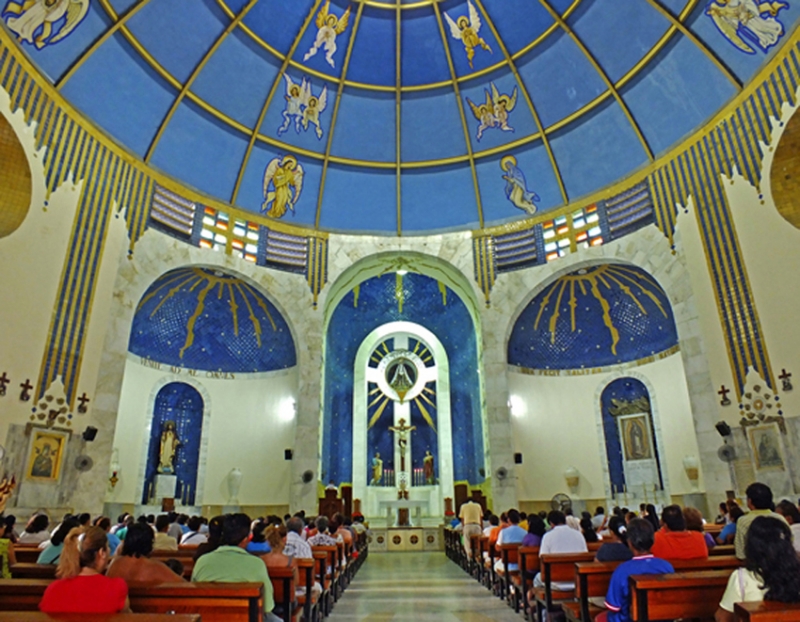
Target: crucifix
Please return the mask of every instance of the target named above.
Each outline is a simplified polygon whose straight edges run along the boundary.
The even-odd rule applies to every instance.
[[[2,396],[6,395],[6,386],[10,381],[11,380],[7,377],[6,372],[3,372],[2,376],[0,376],[0,396]]]
[[[725,385],[721,385],[721,389],[717,393],[722,396],[720,403],[723,406],[727,406],[731,404],[731,400],[726,395],[732,391],[724,386]]]
[[[30,383],[29,379],[26,379],[26,381],[19,385],[22,389],[20,396],[20,401],[30,401],[30,390],[34,387]]]
[[[782,382],[782,387],[783,391],[787,392],[792,390],[793,388],[790,378],[792,377],[792,374],[788,372],[784,369],[782,369],[782,372],[779,378]],[[2,381],[2,378],[0,378],[0,381]]]
[[[407,434],[417,429],[416,426],[407,426],[404,418],[400,418],[397,426],[390,426],[388,429],[397,435],[397,441],[400,452],[400,472],[406,472],[405,460],[406,450],[408,442]]]
[[[86,414],[87,410],[86,404],[91,400],[87,396],[85,392],[78,399],[79,404],[78,408],[78,412],[82,414]]]

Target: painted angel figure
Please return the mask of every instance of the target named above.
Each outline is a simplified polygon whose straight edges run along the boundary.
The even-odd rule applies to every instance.
[[[341,18],[330,12],[330,0],[327,0],[318,14],[315,22],[318,29],[315,41],[309,51],[304,55],[303,60],[306,61],[317,53],[322,46],[326,51],[325,59],[332,68],[335,68],[333,57],[337,49],[336,42],[336,37],[344,32],[348,26],[350,13],[350,7],[347,8]]]
[[[56,43],[69,35],[82,21],[87,16],[90,0],[24,0],[20,2],[9,1],[1,13],[7,24],[8,28],[18,36],[20,40],[34,45],[37,49],[41,49],[48,45]],[[54,33],[54,25],[58,22],[65,18],[63,23]]]
[[[755,50],[744,39],[757,43],[764,52],[777,43],[784,32],[783,24],[775,18],[781,9],[788,8],[788,4],[784,2],[773,1],[769,2],[759,2],[755,0],[712,0],[707,7],[706,11],[722,34],[735,46],[742,51],[749,54],[754,54]]]
[[[479,105],[473,102],[467,97],[467,101],[474,116],[479,122],[476,139],[480,141],[485,130],[498,126],[498,121],[494,114],[494,108],[491,97],[489,92],[485,90],[485,102]]]
[[[308,129],[309,124],[314,125],[317,138],[321,139],[323,135],[323,130],[321,126],[319,116],[325,109],[327,105],[327,86],[325,85],[318,96],[312,94],[310,80],[307,84],[305,94],[305,105],[302,115],[302,125],[304,130]]]
[[[493,81],[491,84],[492,100],[494,116],[501,130],[514,132],[514,129],[508,125],[509,113],[514,110],[517,101],[518,91],[516,86],[511,95],[504,94],[500,94]]]
[[[282,158],[276,157],[268,163],[263,180],[263,195],[265,200],[262,206],[262,212],[266,212],[267,216],[274,218],[281,218],[289,210],[293,211],[302,191],[304,170],[295,157],[287,154]]]
[[[284,73],[284,77],[286,82],[286,93],[284,97],[287,103],[282,114],[284,121],[283,125],[278,129],[277,134],[279,136],[287,131],[294,119],[295,130],[299,135],[302,116],[302,108],[304,104],[304,97],[306,89],[306,79],[304,78],[301,84],[295,83],[288,74]]]
[[[517,165],[517,161],[515,157],[511,155],[507,155],[501,159],[500,166],[505,173],[502,178],[506,180],[505,193],[508,200],[516,207],[531,215],[535,213],[537,209],[534,203],[539,201],[538,195],[534,192],[528,190],[526,180],[524,174]]]
[[[468,0],[469,16],[459,16],[455,22],[446,12],[444,15],[450,29],[451,35],[454,39],[462,41],[464,45],[470,69],[474,69],[473,65],[473,61],[475,54],[475,48],[479,46],[490,53],[492,53],[490,46],[478,34],[482,25],[479,13],[470,0]]]

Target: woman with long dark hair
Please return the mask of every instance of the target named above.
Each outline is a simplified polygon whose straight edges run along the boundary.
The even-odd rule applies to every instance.
[[[790,603],[800,602],[800,562],[793,547],[791,531],[785,523],[769,516],[758,516],[751,524],[748,531],[745,549],[745,567],[737,569],[731,576],[715,617],[717,622],[732,622],[734,618],[734,603],[746,601],[770,601]]]
[[[627,561],[633,557],[633,553],[628,546],[627,541],[627,528],[625,520],[622,517],[615,515],[608,522],[608,530],[603,539],[603,543],[598,550],[596,556],[596,560],[600,562]]]
[[[650,522],[656,532],[660,529],[661,526],[657,510],[653,504],[647,504],[646,509],[646,514],[644,518],[649,522]]]

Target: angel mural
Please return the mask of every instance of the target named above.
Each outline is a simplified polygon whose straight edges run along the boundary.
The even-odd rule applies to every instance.
[[[516,158],[510,154],[501,158],[500,164],[501,168],[505,173],[502,178],[506,181],[505,192],[506,198],[516,207],[531,215],[535,214],[537,209],[534,203],[540,201],[539,197],[535,192],[528,190],[526,179],[523,172],[518,168]]]
[[[25,0],[21,2],[9,1],[3,10],[2,15],[9,29],[17,35],[20,40],[33,45],[38,49],[58,42],[67,37],[81,23],[88,13],[90,0]],[[63,23],[56,28],[56,23],[63,19]]]
[[[464,45],[470,69],[474,69],[473,65],[473,61],[475,54],[475,48],[479,46],[490,53],[492,53],[490,46],[478,34],[482,25],[479,13],[470,0],[468,0],[469,16],[459,16],[455,22],[446,12],[444,15],[450,29],[451,36],[455,39],[461,41]]]
[[[295,206],[302,192],[304,173],[304,169],[293,155],[286,154],[283,158],[277,157],[270,161],[266,168],[263,180],[263,195],[265,199],[261,211],[271,218],[282,218],[288,209],[294,212]]]
[[[515,130],[508,124],[509,118],[509,113],[515,108],[518,94],[516,86],[511,95],[500,94],[495,84],[491,82],[491,93],[485,89],[485,103],[477,104],[466,98],[474,116],[479,122],[476,138],[480,141],[485,130],[497,127],[502,130],[511,132]]]
[[[285,122],[277,129],[278,136],[288,131],[293,120],[296,133],[300,134],[301,128],[306,131],[309,125],[313,125],[318,139],[322,139],[323,133],[319,116],[327,107],[327,86],[323,86],[322,91],[317,95],[313,95],[311,81],[304,78],[300,84],[294,82],[288,74],[284,74],[286,85],[286,93],[284,97],[287,103],[282,115]]]
[[[789,8],[787,3],[775,1],[769,2],[759,2],[755,0],[713,0],[707,5],[706,13],[713,21],[722,34],[738,49],[749,54],[754,54],[755,50],[749,45],[755,42],[764,52],[776,44],[784,33],[783,24],[775,18],[781,9]]]
[[[335,68],[333,57],[337,49],[336,42],[336,37],[344,32],[348,26],[350,14],[350,6],[345,10],[344,14],[340,17],[330,12],[330,0],[327,0],[318,14],[315,22],[318,30],[314,43],[307,53],[304,55],[303,60],[306,61],[317,53],[322,46],[326,50],[325,59],[332,68]]]

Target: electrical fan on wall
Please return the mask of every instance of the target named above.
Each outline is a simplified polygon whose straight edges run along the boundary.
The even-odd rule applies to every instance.
[[[557,493],[551,500],[551,508],[554,510],[558,510],[562,512],[566,512],[572,508],[572,504],[571,500],[569,496],[563,493]]]

